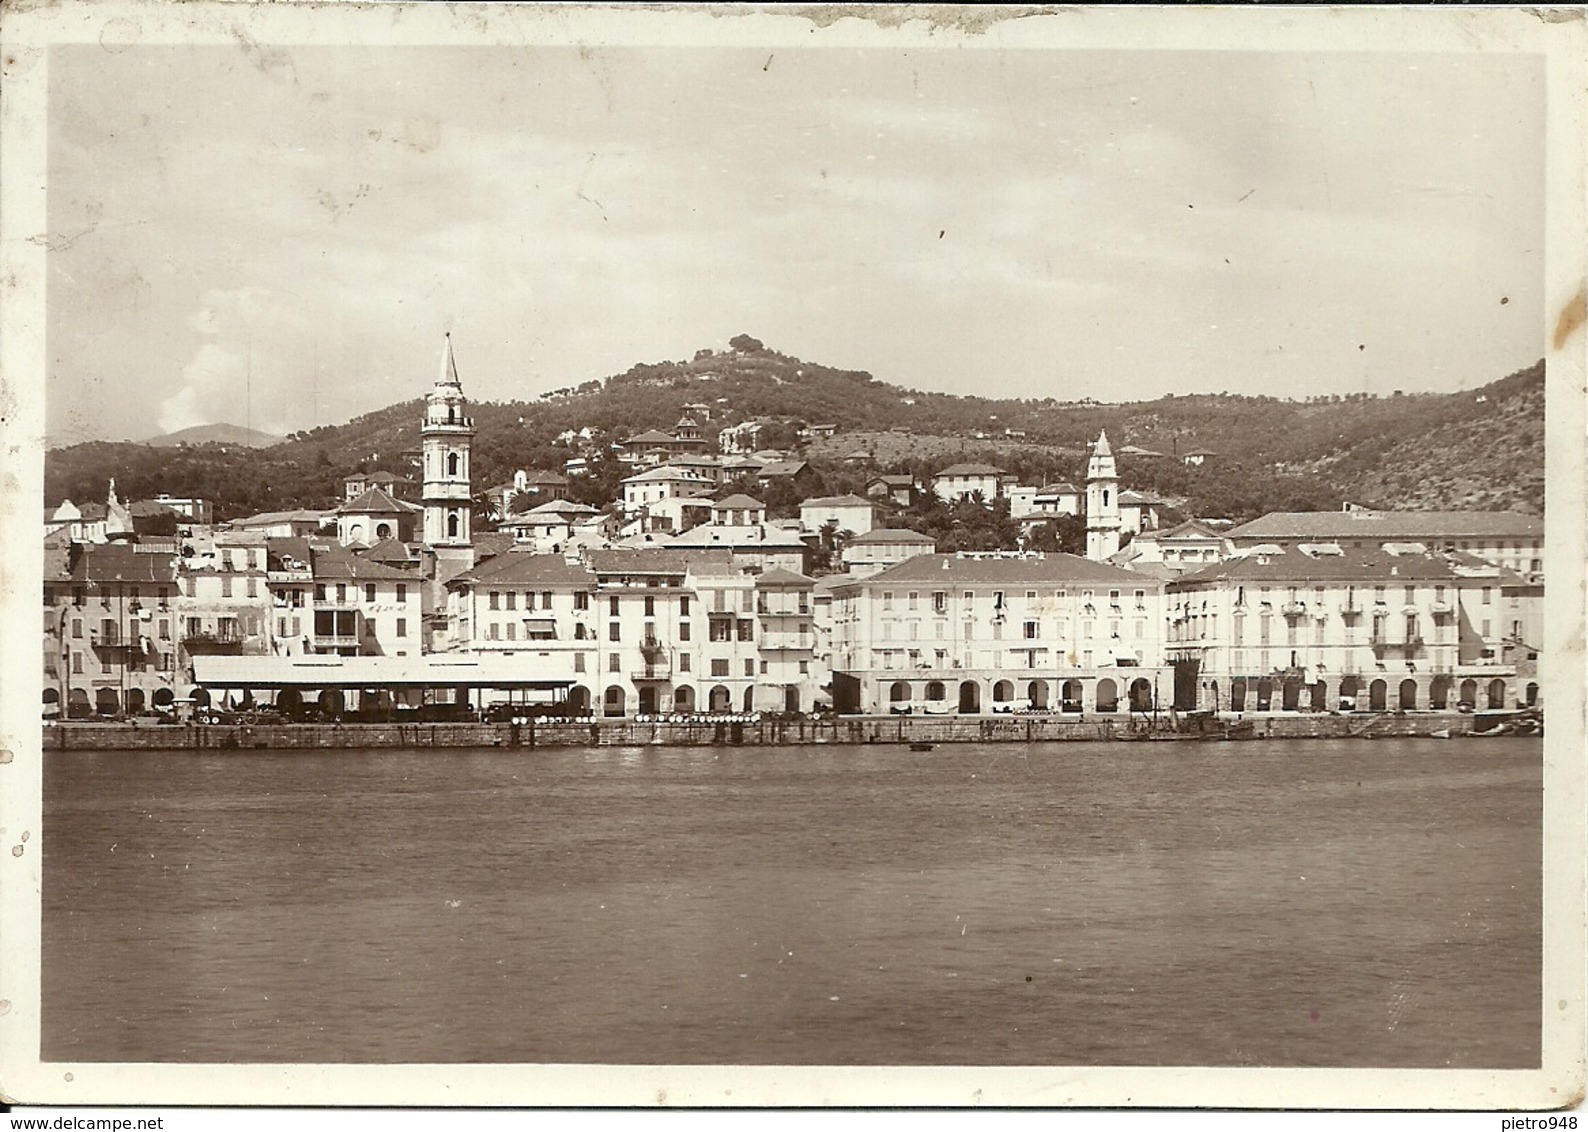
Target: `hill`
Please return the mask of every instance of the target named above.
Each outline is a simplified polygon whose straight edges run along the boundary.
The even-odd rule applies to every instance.
[[[191,427],[141,441],[146,445],[154,447],[177,447],[185,445],[215,444],[262,448],[280,444],[286,438],[227,423],[218,423]]]
[[[1120,456],[1122,482],[1184,500],[1188,512],[1241,519],[1278,509],[1333,509],[1345,501],[1394,508],[1502,508],[1541,513],[1543,505],[1543,362],[1470,392],[1383,397],[1322,395],[1304,401],[1203,393],[1127,404],[954,396],[882,382],[868,373],[803,361],[741,335],[727,351],[700,350],[689,360],[637,364],[622,374],[522,400],[474,404],[477,431],[473,463],[476,491],[508,479],[518,467],[556,469],[582,449],[558,437],[588,427],[600,449],[647,429],[670,430],[687,410],[709,436],[745,419],[769,422],[760,440],[764,447],[799,447],[827,493],[857,490],[872,470],[906,470],[925,476],[953,460],[992,459],[1029,482],[1084,477],[1085,451],[1103,428],[1117,451],[1128,445],[1165,454],[1159,458]],[[100,442],[51,451],[45,460],[47,499],[100,499],[112,474],[125,497],[163,492],[211,498],[220,518],[335,501],[345,474],[377,468],[408,474],[417,463],[422,402],[411,399],[341,424],[300,432],[266,449],[199,443],[174,451]],[[575,491],[592,503],[611,499],[621,468],[607,459]],[[837,425],[836,436],[803,446],[796,432],[811,423]],[[1176,454],[1200,448],[1217,453],[1205,466],[1186,467]],[[874,455],[872,466],[844,462],[857,449]]]

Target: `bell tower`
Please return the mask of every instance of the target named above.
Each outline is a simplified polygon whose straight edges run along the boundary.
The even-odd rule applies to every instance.
[[[1087,558],[1097,561],[1104,561],[1118,552],[1120,547],[1122,521],[1118,494],[1118,479],[1114,459],[1105,432],[1100,432],[1088,464],[1086,488]]]
[[[444,341],[439,379],[428,396],[422,429],[424,542],[435,549],[458,549],[471,547],[470,449],[475,430],[467,412],[467,403],[462,390],[448,333]]]

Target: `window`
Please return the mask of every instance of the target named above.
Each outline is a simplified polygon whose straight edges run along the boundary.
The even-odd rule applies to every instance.
[[[1482,619],[1480,631],[1482,637],[1486,639],[1490,636],[1491,630],[1491,623],[1490,619]]]
[[[574,593],[574,607],[576,611],[587,611],[589,608],[589,593],[580,591]]]
[[[1482,588],[1481,595],[1481,601],[1483,605],[1489,605],[1492,601],[1492,593],[1491,588],[1486,586]],[[1487,635],[1487,630],[1484,634]]]
[[[506,591],[504,595],[504,604],[506,610],[513,611],[517,609],[517,595],[516,591]]]
[[[487,639],[494,641],[499,639],[500,633],[500,625],[494,622],[488,625],[487,634]]]
[[[407,636],[406,623],[406,618],[398,617],[395,622],[395,636],[399,638],[403,638]]]
[[[233,595],[232,576],[228,574],[222,574],[221,579],[222,597],[230,597]]]
[[[738,623],[738,640],[743,641],[751,641],[754,639],[753,634],[754,623],[749,620],[740,620]]]
[[[584,652],[574,653],[574,671],[581,673],[586,672],[586,667],[585,663],[586,659]]]
[[[549,611],[552,607],[552,591],[541,591],[541,608]]]
[[[336,586],[336,602],[339,604],[345,604],[347,597],[347,588],[345,583],[338,583]]]
[[[500,593],[495,591],[488,592],[488,606],[489,610],[495,611],[500,609]]]
[[[766,675],[768,672],[768,661],[763,659],[759,663],[759,670],[761,675]]]
[[[691,672],[691,653],[678,653],[679,672]]]
[[[83,673],[82,653],[72,653],[72,672],[79,675]]]
[[[907,608],[914,611],[918,606],[918,592],[907,592]]]
[[[711,662],[711,673],[713,677],[727,677],[729,674],[729,661],[724,658],[714,658]]]
[[[618,641],[621,639],[620,628],[620,622],[613,621],[609,625],[609,641]]]
[[[201,634],[203,630],[203,626],[202,619],[198,617],[187,617],[186,636],[197,636]]]
[[[890,590],[882,593],[882,609],[886,611],[893,609],[893,594]]]
[[[621,656],[617,653],[613,653],[609,655],[609,671],[615,673],[621,671]]]
[[[364,599],[366,603],[374,603],[376,600],[376,586],[372,583],[366,583],[364,589]]]
[[[809,662],[805,660],[801,660],[799,663],[799,670],[802,675],[808,674],[809,668]]]
[[[1037,639],[1039,636],[1039,622],[1035,620],[1027,620],[1024,624],[1024,635],[1026,639]]]
[[[752,658],[746,658],[744,662],[744,675],[747,677],[753,677],[755,674],[755,660]]]
[[[691,638],[691,628],[688,622],[679,623],[677,634],[680,641],[689,641]]]
[[[616,617],[619,613],[619,599],[615,594],[609,598],[609,614]]]
[[[168,618],[161,618],[158,623],[158,633],[159,639],[166,640],[170,640],[170,622]]]
[[[680,598],[680,617],[688,617],[690,613],[690,599],[687,595]]]
[[[83,621],[79,618],[73,620],[72,631],[72,637],[81,639],[82,634]]]
[[[85,598],[85,587],[77,586],[73,588],[72,603],[76,606],[83,606]]]
[[[647,595],[644,599],[644,615],[647,617],[654,617],[655,613],[655,598]]]
[[[934,591],[932,596],[933,600],[933,611],[937,613],[942,613],[946,611],[946,591]]]

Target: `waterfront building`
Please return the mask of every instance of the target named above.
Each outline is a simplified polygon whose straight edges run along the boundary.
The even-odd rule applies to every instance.
[[[46,714],[66,714],[73,718],[134,713],[169,705],[175,697],[177,634],[175,602],[179,592],[173,555],[144,553],[130,543],[75,543],[46,554],[44,589],[43,707]]]
[[[393,566],[358,555],[328,540],[267,539],[266,577],[271,593],[271,652],[280,655],[407,655],[422,652],[423,587],[426,580],[420,571]]]
[[[795,572],[770,569],[757,576],[744,571],[725,550],[595,549],[579,561],[516,550],[498,556],[449,582],[452,637],[459,651],[513,657],[542,678],[565,682],[569,708],[610,717],[675,713],[809,710],[824,681],[814,662],[815,637],[810,596],[814,581]]]
[[[1481,709],[1537,701],[1538,687],[1506,652],[1505,638],[1541,616],[1536,610],[1523,613],[1523,602],[1542,603],[1542,589],[1513,588],[1517,605],[1509,606],[1505,588],[1521,580],[1513,573],[1462,552],[1436,552],[1419,543],[1357,546],[1332,543],[1297,543],[1287,547],[1269,544],[1237,552],[1237,557],[1183,574],[1169,584],[1169,658],[1194,675],[1197,705],[1225,710],[1448,709],[1462,702]]]
[[[1421,543],[1434,550],[1465,552],[1529,578],[1543,575],[1544,522],[1537,516],[1508,512],[1462,511],[1386,511],[1351,507],[1337,511],[1271,513],[1229,530],[1228,537],[1237,550],[1267,544],[1288,548],[1301,543],[1332,543],[1355,548],[1381,547],[1387,543]]]
[[[178,589],[173,609],[178,649],[176,675],[179,687],[193,681],[193,657],[204,655],[262,655],[271,651],[270,626],[272,602],[268,584],[267,542],[263,536],[247,531],[221,531],[208,538],[196,536],[183,541],[183,553],[176,560]]]
[[[1023,709],[1110,713],[1151,708],[1170,692],[1169,672],[1162,658],[1163,582],[1106,564],[1066,554],[921,554],[877,574],[835,582],[831,587],[833,705],[842,713],[873,713],[900,710],[969,714]]]
[[[1100,433],[1088,462],[1086,490],[1087,558],[1100,563],[1113,557],[1120,548],[1122,520],[1117,471],[1105,432]]]

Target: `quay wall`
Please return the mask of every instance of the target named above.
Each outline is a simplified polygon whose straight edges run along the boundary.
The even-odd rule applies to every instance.
[[[817,721],[654,723],[620,719],[581,723],[537,723],[533,726],[504,723],[221,725],[52,724],[44,727],[44,750],[147,749],[268,749],[545,747],[746,745],[757,746],[863,743],[960,743],[1124,740],[1133,733],[1130,718],[1123,715],[1082,717],[1032,716],[933,717],[929,716],[846,717]],[[1473,716],[1458,713],[1422,712],[1376,716],[1297,713],[1245,713],[1241,718],[1255,724],[1255,738],[1346,738],[1359,735],[1415,737],[1445,730],[1456,736],[1473,730]]]

